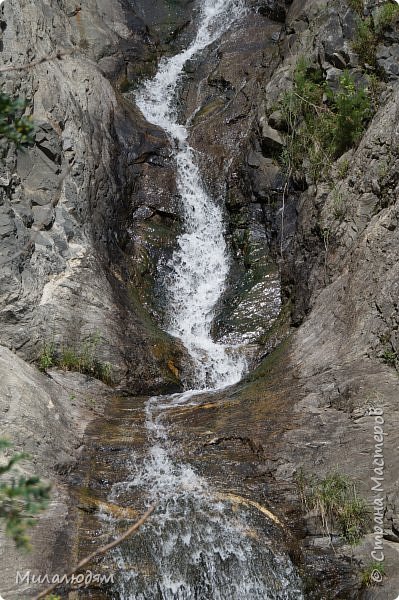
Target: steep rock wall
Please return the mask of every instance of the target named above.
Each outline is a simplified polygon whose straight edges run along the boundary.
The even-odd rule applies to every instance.
[[[32,116],[37,128],[35,146],[15,154],[11,148],[4,162],[2,208],[2,325],[1,342],[30,361],[37,358],[45,341],[54,340],[58,348],[70,344],[78,346],[97,331],[101,339],[98,349],[100,359],[113,365],[115,381],[127,380],[139,390],[179,383],[167,366],[169,360],[178,360],[172,342],[155,328],[151,330],[130,292],[133,241],[128,232],[128,224],[138,203],[134,194],[135,180],[147,166],[134,168],[154,138],[158,149],[167,145],[160,132],[144,130],[141,118],[121,96],[116,83],[128,60],[146,62],[155,50],[146,27],[128,6],[122,4],[104,5],[93,4],[72,8],[63,4],[55,5],[6,2],[3,7],[3,59],[5,66],[21,64],[60,53],[62,59],[51,59],[29,69],[7,73],[4,90],[32,100]],[[112,72],[112,82],[106,77]]]

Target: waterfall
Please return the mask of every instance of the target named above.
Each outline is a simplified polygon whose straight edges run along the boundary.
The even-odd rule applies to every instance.
[[[168,307],[167,331],[181,339],[192,357],[197,370],[191,389],[181,394],[150,398],[145,408],[145,426],[149,446],[147,456],[132,456],[129,479],[114,485],[110,498],[111,502],[122,502],[132,494],[146,497],[149,503],[157,503],[156,514],[129,542],[115,552],[115,559],[121,574],[118,586],[118,599],[128,600],[290,600],[302,598],[299,580],[289,559],[256,540],[251,533],[253,526],[248,510],[236,508],[233,512],[230,501],[222,499],[209,483],[190,466],[179,459],[179,450],[169,440],[165,417],[170,408],[195,402],[196,396],[206,391],[210,392],[239,382],[245,368],[245,362],[233,348],[212,341],[211,329],[215,308],[224,290],[229,267],[229,261],[224,235],[223,213],[218,201],[207,192],[196,161],[195,152],[188,144],[188,129],[178,121],[176,99],[185,63],[197,53],[219,38],[245,10],[242,0],[203,0],[197,34],[189,47],[178,55],[161,61],[157,75],[145,83],[136,96],[136,103],[148,121],[163,128],[173,142],[183,222],[183,230],[169,264],[170,274],[164,284]]]
[[[174,142],[177,173],[177,186],[181,201],[184,233],[177,239],[177,247],[169,264],[171,273],[164,285],[169,317],[167,327],[169,333],[181,339],[193,358],[196,369],[195,388],[218,388],[233,384],[240,380],[246,363],[234,349],[214,342],[211,337],[211,329],[215,306],[224,290],[226,277],[230,268],[225,240],[222,209],[206,191],[195,157],[194,151],[187,142],[188,134],[187,128],[179,123],[176,111],[176,94],[185,63],[197,53],[216,40],[245,9],[242,0],[204,0],[197,35],[189,47],[176,56],[162,60],[156,77],[145,83],[142,89],[136,96],[136,103],[148,121],[163,128]]]

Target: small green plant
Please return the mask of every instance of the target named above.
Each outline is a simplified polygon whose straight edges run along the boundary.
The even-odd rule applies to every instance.
[[[358,13],[359,14],[363,14],[364,8],[364,1],[362,0],[347,0],[348,6]]]
[[[44,342],[42,352],[39,358],[39,369],[44,372],[48,369],[55,365],[55,349],[54,342]]]
[[[316,512],[327,535],[331,534],[334,529],[338,530],[342,538],[352,546],[358,544],[367,529],[369,521],[369,512],[365,501],[359,497],[355,485],[347,475],[336,472],[331,473],[321,479],[314,476],[308,477],[301,470],[297,476],[297,484],[301,501],[307,510]]]
[[[387,348],[388,349],[385,349],[382,355],[382,358],[385,363],[392,366],[395,366],[398,358],[397,353],[391,349]]]
[[[350,165],[350,163],[348,159],[342,159],[338,164],[338,175],[340,179],[345,179],[348,174]]]
[[[34,127],[31,118],[23,115],[27,105],[25,101],[21,99],[13,99],[5,94],[0,94],[0,139],[5,139],[14,142],[17,147],[33,143],[34,139]]]
[[[365,124],[371,116],[370,103],[369,99],[365,90],[356,88],[355,83],[347,70],[340,79],[340,88],[337,93],[331,95],[331,102],[333,106],[336,117],[336,125],[334,131],[334,152],[337,157],[358,142],[365,128]]]
[[[361,582],[363,587],[370,587],[381,581],[385,573],[385,567],[383,562],[373,562],[368,565],[362,570],[361,575]]]
[[[344,217],[345,213],[345,203],[343,194],[338,190],[335,187],[332,191],[332,198],[333,214],[335,219],[340,220]]]
[[[378,176],[379,180],[384,180],[385,178],[389,173],[389,164],[388,160],[384,159],[385,160],[380,160],[378,167]]]
[[[367,64],[374,67],[376,62],[376,48],[378,40],[377,36],[375,32],[373,19],[370,16],[365,19],[359,20],[355,37],[352,44],[352,50],[356,53],[363,64]]]
[[[382,36],[385,31],[393,25],[395,21],[399,16],[399,5],[389,2],[378,8],[375,14],[374,19],[374,26],[377,36]]]
[[[18,548],[29,549],[29,540],[26,532],[29,527],[33,526],[36,522],[33,517],[47,507],[49,498],[50,486],[42,483],[38,477],[34,476],[25,477],[17,472],[15,465],[22,460],[28,458],[28,455],[21,453],[16,453],[0,467],[0,520],[5,521],[5,531],[14,541]],[[0,439],[0,449],[3,450],[11,446],[5,439]]]

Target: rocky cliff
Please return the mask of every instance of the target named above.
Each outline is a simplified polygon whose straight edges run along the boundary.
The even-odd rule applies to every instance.
[[[227,231],[233,260],[230,283],[218,312],[214,334],[222,339],[250,341],[248,356],[258,366],[261,356],[269,355],[238,388],[222,398],[207,421],[196,416],[182,424],[182,430],[202,433],[218,443],[189,446],[188,453],[202,452],[212,462],[228,444],[233,474],[248,469],[243,493],[264,494],[283,510],[299,509],[292,478],[299,468],[322,475],[336,466],[356,479],[362,494],[372,503],[373,420],[369,407],[383,408],[385,421],[384,529],[387,578],[385,585],[365,593],[345,561],[351,550],[343,548],[333,577],[325,564],[333,562],[322,534],[308,519],[295,534],[313,554],[306,567],[317,582],[308,597],[351,597],[394,598],[398,590],[397,569],[399,515],[397,454],[398,382],[396,369],[399,355],[397,285],[399,85],[397,68],[398,30],[390,26],[376,45],[376,66],[363,66],[353,47],[359,17],[349,2],[250,0],[246,18],[187,66],[181,92],[181,116],[190,122],[191,139],[213,194],[226,199]],[[73,484],[73,465],[81,451],[84,428],[114,395],[159,393],[178,390],[188,362],[180,345],[160,330],[164,302],[156,271],[170,254],[180,227],[179,204],[169,143],[163,132],[145,122],[134,104],[134,86],[154,71],[161,55],[175,52],[190,38],[196,7],[192,2],[101,2],[6,0],[1,7],[2,63],[9,70],[1,73],[2,91],[27,98],[36,127],[35,145],[23,151],[2,147],[0,212],[1,388],[2,432],[32,455],[35,470],[55,483],[53,506],[35,532],[35,553],[22,562],[8,542],[1,553],[5,577],[1,591],[9,598],[21,597],[15,587],[15,564],[50,571],[63,569],[70,559],[64,550],[54,559],[54,547],[77,538],[68,517],[68,484]],[[329,178],[290,180],[278,160],[288,131],[275,112],[282,93],[291,86],[298,57],[307,56],[333,88],[346,69],[359,81],[371,70],[380,79],[378,106],[360,142],[331,165]],[[113,389],[79,374],[52,370],[43,375],[35,365],[49,344],[56,355],[68,347],[78,349],[96,335],[96,360],[111,363]],[[355,554],[366,565],[374,539],[370,533]],[[287,341],[272,353],[283,337]]]

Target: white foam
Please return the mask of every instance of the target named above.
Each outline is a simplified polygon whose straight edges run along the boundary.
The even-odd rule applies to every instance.
[[[240,380],[245,368],[245,362],[235,347],[215,343],[210,336],[215,307],[224,290],[229,267],[229,260],[225,241],[222,209],[206,190],[196,163],[194,150],[187,143],[188,133],[186,127],[178,122],[175,107],[176,94],[185,63],[218,38],[245,9],[242,0],[205,0],[202,9],[201,19],[197,34],[191,45],[179,55],[162,60],[157,76],[145,83],[142,89],[136,96],[136,102],[147,120],[163,128],[175,142],[175,156],[177,171],[177,186],[181,198],[184,233],[177,239],[177,247],[169,264],[171,273],[165,282],[168,310],[168,332],[181,339],[193,358],[197,368],[195,384],[198,388],[218,388],[233,384]]]

